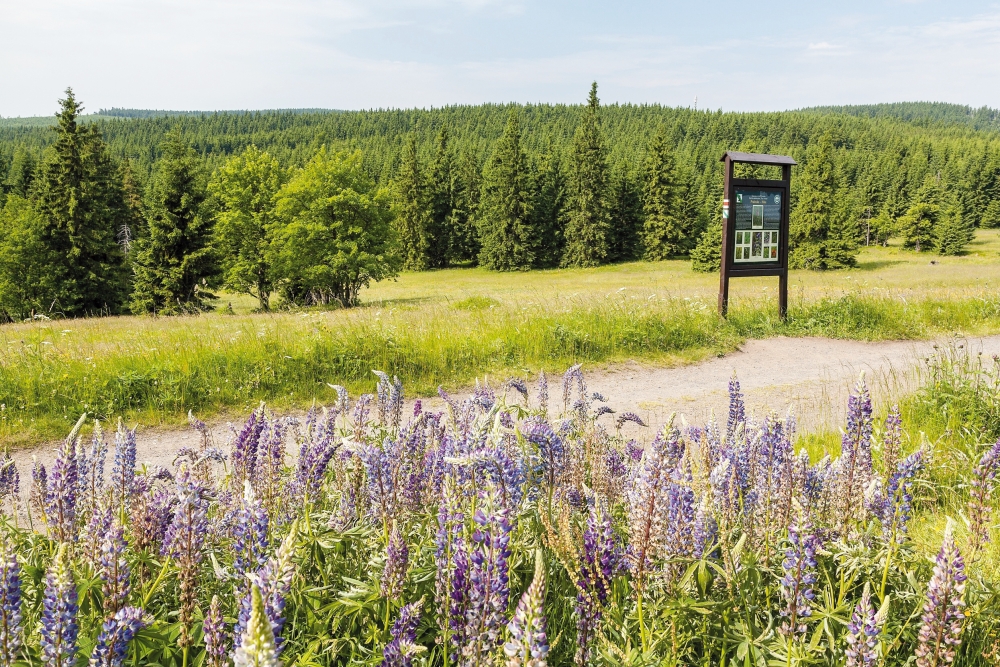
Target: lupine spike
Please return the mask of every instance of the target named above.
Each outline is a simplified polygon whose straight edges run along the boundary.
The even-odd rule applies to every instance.
[[[386,551],[386,560],[381,583],[381,596],[391,599],[395,599],[401,596],[409,560],[409,551],[398,522],[393,522],[388,539]]]
[[[544,607],[546,584],[546,576],[545,565],[541,550],[536,552],[535,574],[531,584],[521,598],[511,620],[507,626],[509,638],[502,650],[507,655],[507,667],[546,667],[549,648]]]
[[[234,667],[280,667],[274,635],[266,612],[264,600],[260,589],[256,583],[251,586],[250,597],[250,609],[246,625],[239,638],[239,644],[234,653]]]
[[[46,667],[72,667],[76,661],[78,629],[77,614],[79,610],[77,592],[69,562],[66,543],[60,545],[53,563],[47,573],[41,621],[41,651]]]
[[[220,600],[217,595],[213,595],[211,603],[203,624],[203,634],[205,643],[206,663],[211,667],[225,667],[227,662],[228,646],[227,628],[223,617]]]
[[[419,601],[403,606],[400,610],[398,618],[394,623],[391,632],[392,639],[385,647],[383,651],[383,660],[380,667],[412,667],[414,655],[423,651],[424,647],[416,644],[416,631],[419,624],[424,599],[422,597]]]
[[[817,582],[816,565],[816,552],[819,546],[819,540],[804,509],[800,506],[798,510],[798,518],[789,528],[789,547],[786,551],[783,563],[784,575],[781,581],[781,592],[786,604],[782,612],[785,621],[778,630],[787,637],[796,637],[806,633],[806,620],[812,615],[813,585]]]
[[[971,562],[977,557],[983,545],[989,541],[990,519],[992,511],[992,504],[991,499],[997,484],[997,477],[1000,470],[1000,440],[983,454],[973,471],[970,482],[971,487],[969,508],[970,526],[970,533],[969,556]]]
[[[6,667],[13,664],[23,643],[22,628],[22,606],[20,564],[6,540],[0,537],[0,665]]]
[[[123,529],[119,523],[115,522],[107,532],[101,546],[100,567],[100,576],[103,581],[104,607],[106,615],[111,616],[123,608],[130,592],[130,570],[125,554],[127,545]]]
[[[126,656],[128,645],[139,631],[151,624],[152,620],[143,610],[135,607],[123,607],[113,617],[103,623],[102,629],[92,653],[89,663],[90,667],[122,667]]]
[[[923,610],[917,648],[915,654],[917,667],[941,667],[952,663],[961,640],[965,604],[963,599],[966,582],[965,565],[954,539],[954,524],[949,518],[941,548],[937,556],[932,576],[927,588],[927,597]]]
[[[876,612],[871,601],[870,585],[866,583],[863,591],[862,598],[856,606],[847,627],[848,631],[846,638],[848,646],[845,653],[847,659],[846,667],[876,667],[878,655],[876,648],[880,631],[876,618]]]

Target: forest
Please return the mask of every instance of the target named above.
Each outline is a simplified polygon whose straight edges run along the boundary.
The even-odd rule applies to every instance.
[[[295,110],[204,113],[110,109],[88,116],[69,89],[53,124],[0,122],[0,318],[13,321],[40,315],[193,312],[211,307],[216,288],[253,295],[263,311],[277,304],[356,304],[361,287],[403,271],[474,265],[502,271],[689,257],[695,270],[711,271],[718,267],[722,173],[719,157],[727,149],[792,155],[800,164],[793,172],[790,256],[793,267],[823,270],[854,266],[860,246],[897,241],[912,250],[959,255],[977,227],[1000,227],[1000,137],[994,110],[926,103],[817,108],[775,113],[735,113],[646,105],[601,105],[595,83],[584,105],[459,105],[435,109],[348,111]]]

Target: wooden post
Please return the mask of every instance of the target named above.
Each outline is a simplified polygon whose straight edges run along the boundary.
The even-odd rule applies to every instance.
[[[732,250],[730,246],[731,235],[729,233],[730,221],[727,216],[731,214],[732,208],[730,199],[732,195],[731,188],[731,181],[734,171],[734,164],[727,152],[724,158],[724,174],[723,207],[720,276],[720,287],[718,299],[718,311],[721,317],[726,317],[728,313],[729,283],[730,264],[732,260]]]

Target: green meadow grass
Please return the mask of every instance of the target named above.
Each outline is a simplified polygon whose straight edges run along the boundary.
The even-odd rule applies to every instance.
[[[477,378],[562,370],[575,363],[604,364],[627,360],[679,365],[730,351],[750,336],[801,335],[877,340],[924,338],[949,333],[978,334],[1000,331],[1000,302],[988,282],[1000,283],[1000,236],[983,232],[969,256],[929,264],[934,257],[887,248],[867,249],[857,270],[825,274],[793,272],[788,321],[777,318],[773,279],[736,280],[730,318],[715,315],[715,277],[691,273],[688,262],[634,263],[588,270],[574,269],[504,274],[466,268],[407,275],[365,291],[365,306],[350,310],[314,310],[253,314],[248,298],[224,296],[217,312],[195,317],[159,318],[123,317],[26,323],[0,326],[0,442],[14,445],[60,437],[84,411],[105,420],[120,417],[149,425],[180,422],[190,409],[203,417],[247,411],[264,399],[278,407],[301,407],[333,397],[329,384],[344,384],[354,393],[373,390],[373,368],[399,375],[410,390],[424,396],[444,387],[465,387]]]

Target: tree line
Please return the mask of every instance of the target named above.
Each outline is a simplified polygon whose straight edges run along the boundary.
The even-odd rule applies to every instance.
[[[356,303],[360,287],[400,271],[476,265],[495,270],[596,265],[627,260],[690,257],[697,270],[714,270],[719,262],[722,169],[718,159],[724,149],[790,154],[800,162],[792,178],[792,266],[823,269],[854,265],[859,247],[898,237],[913,250],[960,254],[977,226],[1000,227],[1000,139],[994,132],[947,124],[913,123],[886,116],[840,113],[729,114],[647,106],[601,106],[594,83],[586,105],[488,105],[427,110],[320,113],[282,112],[136,118],[87,123],[72,92],[68,90],[54,128],[0,128],[0,313],[9,320],[44,313],[186,312],[210,307],[216,287],[253,295],[266,310],[274,293],[285,303]],[[767,176],[765,167],[741,167],[746,173]]]

